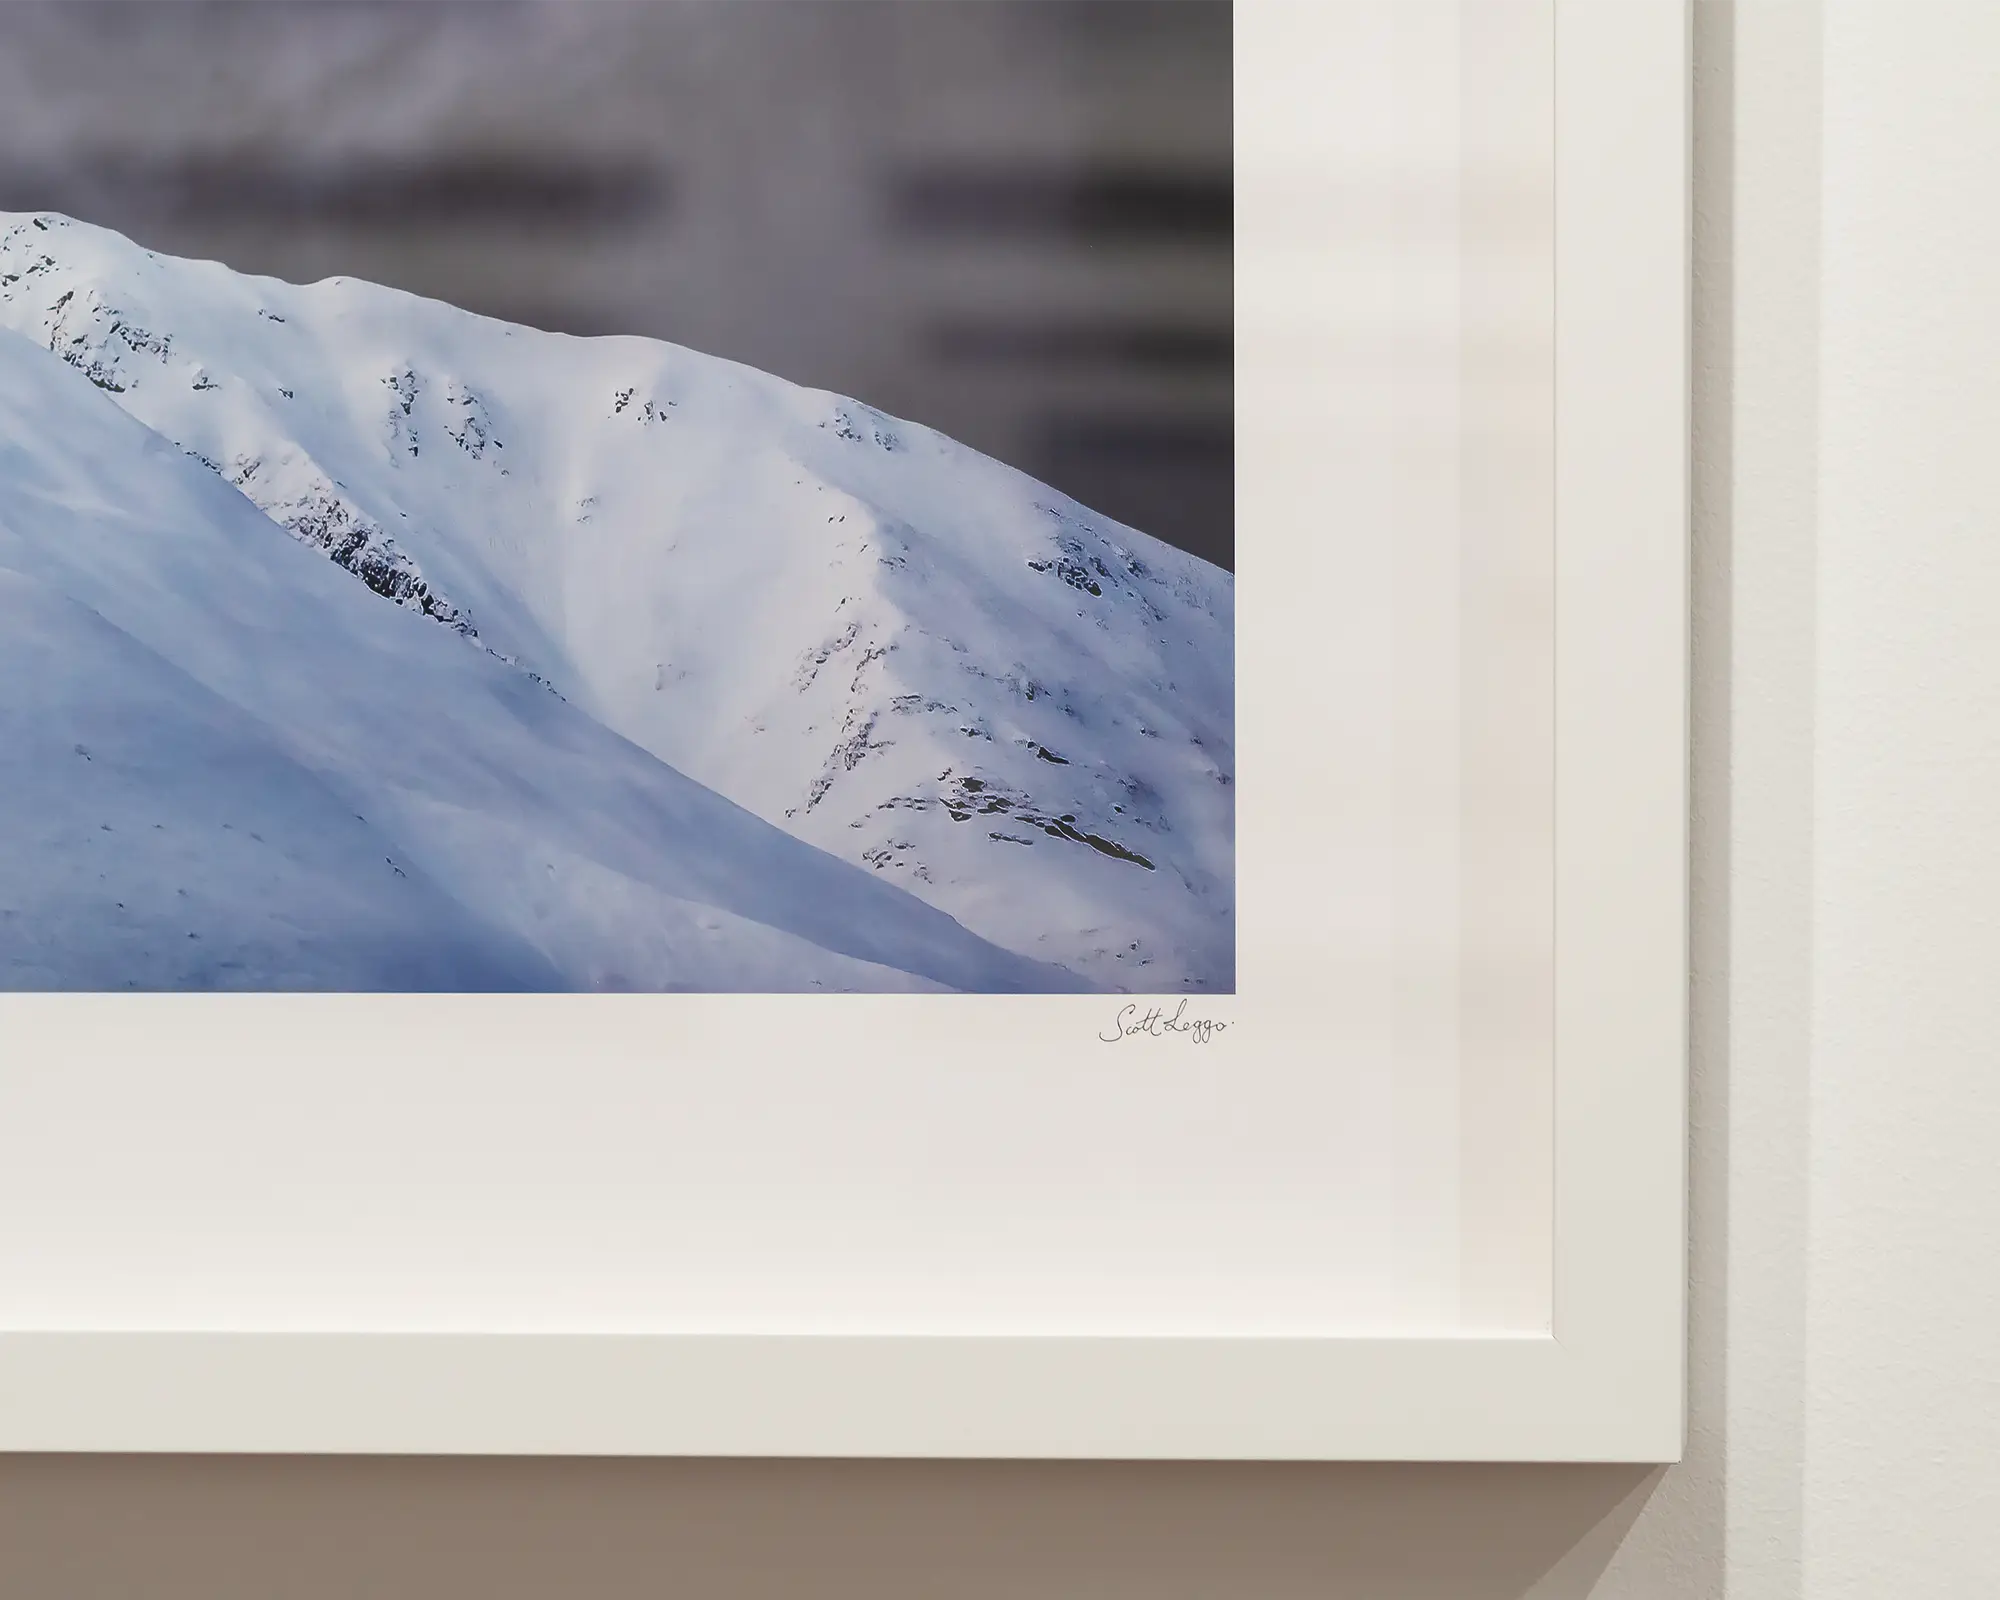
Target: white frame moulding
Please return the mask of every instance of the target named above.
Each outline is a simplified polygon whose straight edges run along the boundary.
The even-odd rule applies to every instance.
[[[1553,1304],[1548,1334],[1434,1338],[118,1331],[0,1333],[0,1450],[225,1451],[1019,1457],[1673,1461],[1683,1448],[1684,1345],[1690,15],[1686,0],[1556,0],[1556,881]],[[1239,164],[1257,160],[1258,63],[1282,55],[1312,7],[1238,6]],[[1240,234],[1238,303],[1261,292],[1253,227]]]

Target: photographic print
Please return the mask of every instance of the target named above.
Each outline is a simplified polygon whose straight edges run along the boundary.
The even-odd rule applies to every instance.
[[[1235,987],[1235,768],[1229,7],[1199,3],[715,4],[18,6],[0,22],[0,987],[19,990],[1230,992]]]

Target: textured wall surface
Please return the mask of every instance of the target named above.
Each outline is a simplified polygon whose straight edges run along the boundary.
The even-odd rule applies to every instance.
[[[1695,995],[1693,1436],[1689,1461],[1673,1469],[1083,1467],[652,1463],[33,1461],[0,1462],[0,1596],[96,1597],[681,1595],[748,1597],[1364,1597],[1368,1600],[1778,1600],[1986,1595],[2000,1569],[2000,1318],[1990,1242],[1999,1220],[2000,892],[2000,539],[2000,299],[1992,288],[2000,236],[2000,12],[1984,0],[1705,1],[1698,10]]]

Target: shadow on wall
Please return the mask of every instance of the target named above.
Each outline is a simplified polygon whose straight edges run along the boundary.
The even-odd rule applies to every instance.
[[[358,1595],[434,1600],[574,1600],[668,1592],[687,1600],[1283,1600],[1585,1600],[1657,1476],[1643,1468],[1021,1463],[172,1458],[14,1458],[0,1462],[0,1577],[7,1593],[84,1600],[143,1594],[149,1600],[349,1600]]]

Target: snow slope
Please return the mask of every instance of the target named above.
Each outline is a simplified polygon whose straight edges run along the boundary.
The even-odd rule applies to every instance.
[[[108,231],[49,215],[0,218],[0,321],[47,348],[121,407],[225,476],[300,541],[473,656],[488,652],[694,779],[787,831],[921,897],[997,945],[1063,965],[1101,985],[1151,991],[1233,987],[1233,581],[1218,569],[1114,523],[976,452],[862,405],[651,340],[567,338],[497,323],[377,286],[341,279],[300,287],[152,254]]]
[[[1072,975],[999,949],[886,881],[786,834],[687,778],[452,631],[379,598],[317,552],[287,538],[237,490],[131,417],[42,348],[0,331],[0,988],[520,989],[575,988],[1050,990],[1080,986]]]

